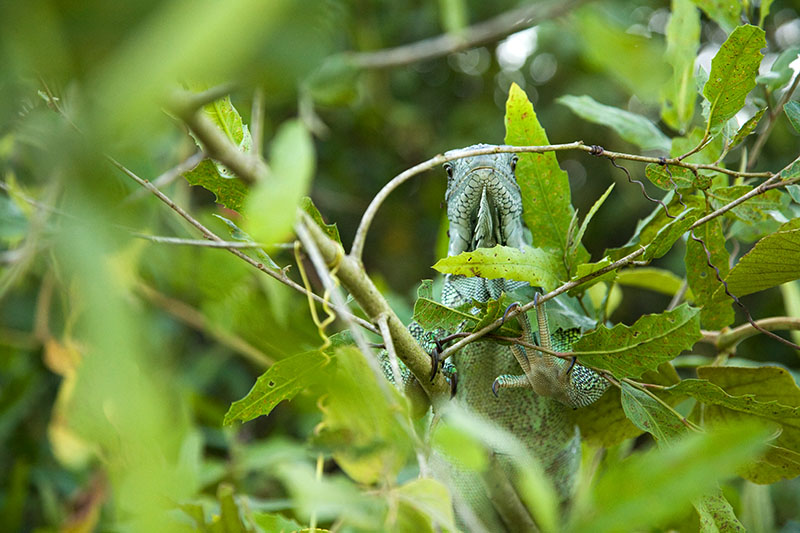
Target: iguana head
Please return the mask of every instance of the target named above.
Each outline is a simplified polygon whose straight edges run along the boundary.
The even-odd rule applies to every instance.
[[[514,174],[517,156],[511,153],[498,153],[457,159],[444,165],[448,178],[448,183],[445,198],[450,226],[450,241],[448,255],[456,255],[463,251],[470,251],[483,247],[492,247],[499,244],[520,248],[524,244],[521,193]],[[468,148],[482,148],[490,145],[480,144]]]

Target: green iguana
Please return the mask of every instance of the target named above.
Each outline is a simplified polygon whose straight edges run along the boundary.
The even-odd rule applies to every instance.
[[[571,495],[580,459],[580,438],[578,429],[567,417],[568,410],[590,404],[600,397],[609,384],[591,370],[566,360],[536,352],[520,345],[506,346],[487,340],[472,343],[452,356],[457,382],[454,400],[470,411],[513,434],[536,457],[551,479],[562,501],[567,501]],[[448,255],[501,245],[523,248],[531,243],[531,234],[522,222],[522,197],[514,173],[517,155],[502,153],[458,159],[444,165],[448,178],[446,200],[449,223],[449,242]],[[503,508],[508,498],[501,493],[492,495],[486,481],[473,472],[460,471],[451,465],[445,467],[444,477],[472,511],[472,519],[479,519],[487,530],[524,530],[521,524],[510,523]],[[474,301],[484,302],[526,287],[527,283],[503,279],[488,279],[447,274],[444,281],[441,303],[449,307],[458,307]],[[550,337],[545,313],[538,309],[539,346],[566,352],[579,335],[579,330],[557,331]],[[435,350],[436,339],[453,332],[426,332],[415,322],[410,327],[412,333],[429,352]],[[522,315],[523,332],[529,341],[534,339],[527,318]],[[498,458],[499,470],[510,476],[510,465]],[[468,527],[467,519],[461,515],[461,523]]]

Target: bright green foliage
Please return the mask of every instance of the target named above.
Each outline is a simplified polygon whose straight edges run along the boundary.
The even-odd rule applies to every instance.
[[[567,174],[560,168],[554,152],[538,154],[528,153],[519,154],[519,160],[516,167],[516,176],[521,190],[523,202],[523,219],[527,226],[536,237],[537,247],[558,249],[561,254],[565,253],[567,231],[574,212],[570,199],[570,188]],[[512,84],[506,104],[505,124],[506,128],[505,143],[511,145],[545,145],[550,144],[547,136],[537,117],[532,105],[523,90],[517,84]],[[581,261],[588,256],[581,244],[578,255]],[[566,277],[566,273],[561,273],[561,277]]]
[[[793,101],[788,101],[784,107],[784,110],[788,119],[794,130],[800,133],[800,103]]]
[[[713,295],[722,285],[718,279],[715,269],[708,266],[708,262],[718,269],[720,278],[724,279],[727,275],[729,270],[729,254],[725,246],[725,240],[720,219],[714,219],[693,230],[693,235],[702,241],[701,243],[690,237],[687,241],[685,259],[687,282],[692,291],[695,305],[701,307],[700,322],[704,329],[719,330],[731,324],[735,318],[731,301],[714,301]],[[706,250],[710,253],[710,258],[707,254]]]
[[[467,25],[468,21],[468,17],[466,5],[464,0],[439,0],[439,14],[441,25],[445,32],[449,32],[456,33]]]
[[[662,90],[661,118],[672,128],[681,131],[685,131],[693,117],[696,97],[694,85],[694,58],[699,47],[700,31],[700,16],[697,9],[690,0],[672,0],[672,11],[666,33],[667,46],[665,58],[672,68],[672,77]]]
[[[225,176],[219,172],[218,168],[213,161],[207,159],[202,161],[193,169],[183,175],[190,185],[195,185],[200,186],[208,190],[214,194],[217,202],[226,207],[235,211],[240,211],[248,191],[247,186],[238,178],[234,176]]]
[[[636,378],[647,370],[654,370],[663,362],[668,361],[677,356],[682,350],[691,348],[700,337],[699,324],[699,310],[685,304],[664,313],[647,315],[640,318],[631,326],[619,324],[610,329],[602,325],[595,331],[585,335],[572,346],[580,362],[589,366],[606,369],[620,379],[625,377]]]
[[[579,265],[574,276],[570,281],[574,281],[611,265],[611,261],[607,256],[599,261],[592,263],[586,263]],[[570,289],[567,293],[571,296],[581,294],[590,287],[599,282],[611,282],[616,278],[617,272],[612,270]]]
[[[751,199],[733,208],[730,212],[741,220],[752,222],[761,222],[767,220],[770,216],[769,211],[778,211],[788,202],[788,198],[780,190],[770,190]],[[713,188],[708,192],[709,201],[715,210],[752,191],[753,187],[749,185],[735,185],[737,186]]]
[[[592,219],[603,204],[613,189],[615,184],[612,183],[606,190],[601,197],[596,200],[583,220],[580,226],[575,234],[570,236],[567,258],[570,265],[574,265],[577,263],[581,245],[585,232]]]
[[[447,488],[441,482],[428,478],[419,478],[393,489],[389,497],[399,503],[397,522],[395,526],[396,531],[434,532],[439,531],[457,531],[450,494]]]
[[[739,22],[742,9],[740,2],[737,0],[692,0],[708,17],[716,22],[727,32],[736,27]]]
[[[283,124],[276,134],[271,146],[269,159],[270,173],[265,179],[255,185],[247,199],[244,212],[247,218],[247,227],[251,235],[259,242],[270,244],[278,242],[287,237],[295,220],[297,209],[303,197],[307,195],[315,167],[314,149],[311,137],[304,125],[299,120],[292,120]]]
[[[559,284],[560,269],[557,257],[549,251],[541,248],[527,248],[523,250],[505,246],[496,246],[490,249],[481,248],[471,252],[463,252],[458,255],[441,259],[432,267],[441,273],[457,274],[468,276],[478,276],[488,278],[504,278],[519,281],[526,281],[533,286],[540,286],[550,290]]]
[[[325,232],[331,239],[340,244],[342,244],[338,228],[336,223],[330,224],[325,223],[322,216],[310,197],[303,197],[300,202],[300,208],[308,214]]]
[[[268,415],[277,404],[284,400],[290,400],[299,392],[331,375],[324,370],[330,363],[330,356],[318,351],[298,354],[278,361],[260,376],[249,393],[243,398],[233,403],[223,419],[223,424],[228,425],[238,420],[244,422],[251,420],[259,416]]]
[[[672,296],[679,290],[682,282],[680,278],[668,270],[652,267],[644,267],[636,269],[626,269],[618,272],[616,282],[621,285],[647,289]]]
[[[758,125],[766,110],[764,107],[757,112],[740,127],[730,144],[731,149],[737,146],[744,141],[746,137],[752,133]]]
[[[463,308],[455,309],[445,306],[427,294],[423,294],[423,288],[419,289],[417,302],[415,302],[413,319],[426,330],[431,331],[441,328],[446,331],[456,331],[463,327],[465,331],[475,331],[500,318],[511,301],[505,301],[491,300],[485,303],[475,302],[476,306],[483,307],[482,312],[476,315]],[[515,321],[511,321],[502,326],[497,332],[498,335],[515,337],[519,335],[520,331]],[[472,303],[468,307],[472,308]]]
[[[600,477],[592,490],[592,508],[581,513],[572,530],[601,532],[626,531],[660,524],[688,509],[691,501],[716,488],[717,480],[733,476],[736,469],[762,449],[763,431],[748,424],[739,427],[702,434],[693,434],[679,440],[670,446],[633,455],[613,469]],[[648,476],[641,476],[641,472],[647,472]]]
[[[223,222],[227,226],[231,236],[235,240],[250,243],[255,243],[252,238],[232,221],[220,215],[216,214],[214,216]],[[261,262],[275,269],[281,269],[266,252],[259,248],[254,248],[252,251]]]
[[[336,351],[336,369],[321,381],[326,393],[320,401],[323,418],[316,430],[315,442],[329,450],[339,466],[354,480],[364,484],[387,483],[395,479],[398,473],[405,464],[411,451],[411,441],[409,437],[410,421],[403,401],[397,389],[390,386],[383,376],[376,376],[363,359],[371,354],[363,354],[353,346],[341,346]]]
[[[739,261],[731,270],[726,280],[730,291],[737,296],[742,296],[770,288],[800,278],[800,220],[796,219],[781,226],[778,231],[763,238],[746,254]],[[715,298],[722,298],[726,296],[718,290]]]
[[[681,212],[661,228],[657,232],[651,243],[647,245],[646,250],[642,257],[646,260],[658,258],[666,254],[679,239],[688,231],[690,226],[700,217],[699,211],[693,208]]]
[[[708,81],[704,87],[703,94],[711,105],[710,114],[708,118],[708,129],[713,134],[718,133],[724,124],[743,107],[747,94],[755,87],[758,68],[763,57],[761,51],[766,45],[764,31],[760,28],[749,25],[737,27],[727,39],[713,59]]]
[[[589,96],[575,96],[568,95],[559,97],[558,102],[567,106],[575,113],[586,120],[612,128],[623,139],[638,146],[643,150],[656,150],[668,152],[670,147],[670,140],[647,118],[635,113],[599,103]]]
[[[671,190],[675,188],[685,188],[695,186],[695,175],[690,168],[673,165],[665,166],[651,163],[646,166],[645,173],[648,179],[656,186],[664,190]]]

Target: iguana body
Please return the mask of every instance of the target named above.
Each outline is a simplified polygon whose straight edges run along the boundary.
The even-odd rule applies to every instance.
[[[513,434],[538,460],[545,469],[563,502],[569,499],[579,463],[579,431],[566,415],[570,408],[589,404],[601,395],[607,384],[598,375],[578,365],[571,369],[569,362],[519,347],[505,346],[492,341],[477,341],[454,354],[452,362],[457,372],[457,391],[454,400],[470,411]],[[522,199],[514,174],[516,156],[512,154],[494,154],[456,160],[447,164],[448,182],[446,197],[448,218],[450,223],[448,256],[498,244],[520,248],[530,243],[530,236],[522,221]],[[520,530],[519,524],[509,524],[495,497],[487,495],[486,487],[475,473],[450,468],[448,475],[461,496],[490,531],[504,526],[511,530]],[[528,285],[510,280],[446,275],[442,291],[442,304],[457,307],[475,300],[483,302]],[[558,332],[554,335],[555,350],[567,351],[577,332],[572,330],[568,333]],[[508,476],[511,467],[499,458],[500,469]],[[493,385],[502,388],[496,396],[493,392]],[[530,367],[521,369],[518,358]]]

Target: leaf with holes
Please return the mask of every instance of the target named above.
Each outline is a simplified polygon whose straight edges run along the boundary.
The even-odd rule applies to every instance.
[[[223,177],[218,171],[213,162],[209,159],[205,159],[191,170],[183,174],[184,177],[190,185],[196,186],[200,186],[211,192],[215,195],[216,202],[227,208],[240,212],[248,191],[246,184],[236,177]]]
[[[564,252],[566,248],[566,237],[574,211],[571,202],[568,176],[559,166],[554,151],[540,154],[528,153],[519,154],[519,160],[516,167],[516,175],[521,191],[523,203],[523,217],[527,226],[537,238],[536,244],[543,248],[552,248]],[[505,123],[506,129],[505,144],[524,146],[549,144],[546,132],[539,122],[536,114],[524,91],[515,82],[510,88],[506,108]],[[579,245],[578,259],[580,263],[588,260],[588,253],[583,246]],[[560,276],[567,277],[562,266]]]
[[[759,66],[763,57],[761,49],[766,47],[765,32],[760,28],[750,25],[738,26],[729,36],[713,59],[709,78],[703,89],[703,94],[711,106],[708,121],[708,128],[712,134],[719,133],[727,121],[737,113],[744,105],[746,97],[755,86]]]
[[[669,165],[667,170],[667,166],[651,163],[646,166],[645,171],[646,177],[656,186],[664,190],[671,190],[675,188],[687,188],[694,186],[695,176],[691,169],[675,165]]]
[[[456,256],[452,256],[441,259],[433,265],[434,269],[442,273],[463,275],[469,277],[481,277],[489,279],[502,278],[518,281],[525,281],[534,286],[540,286],[549,291],[559,285],[561,269],[555,253],[545,249],[527,247],[523,250],[499,245],[492,248],[480,248],[471,252],[463,252]]]
[[[295,355],[278,361],[259,377],[249,393],[243,398],[233,403],[228,410],[223,419],[223,425],[229,425],[236,421],[246,422],[262,415],[268,415],[277,404],[284,400],[290,400],[298,393],[311,385],[330,378],[328,370],[331,359],[328,355],[318,351],[313,351]]]
[[[699,325],[699,309],[684,304],[674,309],[660,314],[652,314],[641,317],[631,326],[619,324],[610,329],[602,325],[596,330],[581,337],[572,347],[580,363],[590,366],[605,369],[613,373],[618,379],[639,377],[644,371],[656,369],[659,364],[671,360],[685,350],[690,349],[701,337]]]

